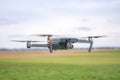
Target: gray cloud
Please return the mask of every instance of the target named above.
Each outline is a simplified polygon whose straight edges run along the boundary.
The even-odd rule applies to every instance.
[[[88,27],[82,26],[83,27],[78,27],[77,30],[88,31],[92,30]]]
[[[107,20],[108,23],[112,23],[112,20],[110,19]]]
[[[12,20],[5,18],[0,18],[0,25],[8,25],[12,24],[16,24],[19,23],[14,20]]]
[[[80,20],[83,22],[87,22],[88,20],[84,18],[85,19]]]

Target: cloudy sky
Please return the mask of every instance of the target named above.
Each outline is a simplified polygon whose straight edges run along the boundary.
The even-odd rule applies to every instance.
[[[94,40],[94,47],[101,46],[106,46],[110,47],[114,46],[116,47],[120,46],[120,0],[0,0],[0,48],[14,48],[25,47],[25,44],[19,43],[14,43],[10,41],[10,40],[18,38],[17,34],[18,35],[23,35],[24,38],[28,38],[24,35],[47,33],[47,34],[51,34],[70,35],[70,37],[77,35],[77,37],[89,36],[94,35],[92,36],[101,35],[107,35],[108,37],[103,38]],[[81,45],[76,44],[76,46],[78,46],[82,47],[83,44],[79,44]],[[31,39],[35,39],[39,39],[35,37],[29,38]],[[24,39],[21,37],[19,36],[19,39]]]

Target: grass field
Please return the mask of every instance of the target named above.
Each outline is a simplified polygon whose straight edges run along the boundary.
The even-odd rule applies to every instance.
[[[66,50],[68,51],[57,51],[52,54],[51,54],[46,51],[37,51],[31,52],[33,51],[13,52],[0,52],[0,80],[120,80],[120,50],[96,50],[90,53],[86,52],[88,51],[70,50]]]

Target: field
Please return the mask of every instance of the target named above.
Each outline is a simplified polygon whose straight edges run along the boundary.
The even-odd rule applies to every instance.
[[[46,51],[20,51],[14,52],[16,51],[10,52],[0,52],[0,80],[120,80],[120,50],[94,50],[93,52],[89,53],[87,51],[73,50],[68,50],[64,51],[64,50],[62,51],[57,51],[51,54]]]

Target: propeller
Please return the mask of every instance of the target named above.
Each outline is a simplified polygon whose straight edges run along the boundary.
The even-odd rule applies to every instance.
[[[47,37],[52,37],[54,35],[48,34],[39,34],[35,35],[32,36],[40,36],[44,37],[49,36]]]
[[[10,41],[17,42],[45,42],[43,41],[39,41],[27,40],[12,40]]]
[[[94,36],[82,37],[80,38],[97,38],[106,37],[108,37],[104,35],[102,36]]]
[[[31,36],[35,36],[46,37],[55,37],[64,36],[62,35],[58,35],[46,34],[35,34],[37,35],[33,35]]]
[[[105,37],[107,36],[88,36],[88,38],[98,38]]]

